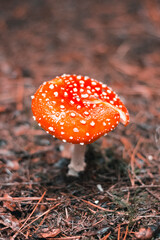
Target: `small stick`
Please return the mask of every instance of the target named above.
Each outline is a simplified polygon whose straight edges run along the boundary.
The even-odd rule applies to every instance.
[[[41,199],[41,197],[13,197],[9,198],[5,197],[0,197],[0,201],[8,201],[12,202],[27,201],[36,201]],[[58,199],[52,198],[46,198],[47,201],[55,201]]]
[[[115,210],[106,209],[97,205],[94,204],[90,202],[83,199],[81,199],[82,201],[92,206],[104,211],[111,212],[115,212]]]
[[[107,240],[111,233],[110,231],[106,236],[105,236],[100,240]]]
[[[120,240],[120,234],[121,226],[119,224],[118,233],[117,240]]]
[[[72,237],[68,237],[56,238],[53,239],[57,240],[73,240],[80,239],[82,237],[80,236],[73,236]]]
[[[126,239],[128,232],[128,227],[127,225],[125,235],[123,239],[123,240],[127,240]]]

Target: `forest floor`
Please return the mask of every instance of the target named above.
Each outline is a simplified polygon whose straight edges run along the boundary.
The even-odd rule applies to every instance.
[[[69,1],[35,0],[29,1],[21,0],[9,1],[0,1],[0,149],[0,240],[47,239],[84,239],[118,240],[133,239],[160,239],[160,27],[160,4],[155,0],[125,0],[121,1],[115,0],[95,0]],[[87,169],[77,178],[66,177],[69,149],[60,140],[54,139],[44,131],[33,121],[31,109],[31,97],[42,82],[47,81],[64,73],[87,75],[107,84],[116,91],[129,110],[131,121],[127,127],[120,125],[111,133],[88,146],[86,154]]]

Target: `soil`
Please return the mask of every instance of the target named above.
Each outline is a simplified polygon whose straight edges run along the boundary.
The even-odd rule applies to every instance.
[[[79,1],[71,0],[33,0],[28,1],[22,0],[6,1],[0,0],[0,7],[0,239],[4,240],[13,239],[84,239],[118,240],[133,239],[160,239],[160,111],[160,3],[155,0],[125,0],[121,1],[115,0],[83,0]],[[68,148],[59,139],[54,139],[44,131],[33,121],[31,109],[31,97],[42,82],[47,81],[64,73],[87,75],[107,84],[117,92],[129,110],[131,121],[127,127],[120,125],[107,136],[88,146],[86,154],[87,167],[84,173],[81,173],[79,178],[72,178],[66,176],[70,156]]]

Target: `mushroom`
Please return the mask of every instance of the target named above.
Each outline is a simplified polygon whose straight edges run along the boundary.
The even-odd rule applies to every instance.
[[[78,176],[79,171],[84,171],[86,164],[84,160],[86,145],[95,141],[112,130],[121,122],[126,126],[129,122],[129,115],[125,106],[115,92],[105,84],[101,83],[94,79],[86,76],[62,74],[62,76],[58,76],[52,80],[42,84],[32,98],[32,109],[34,117],[33,117],[39,124],[42,128],[55,137],[65,142],[71,143],[73,144],[71,161],[68,167],[69,168],[68,175]]]

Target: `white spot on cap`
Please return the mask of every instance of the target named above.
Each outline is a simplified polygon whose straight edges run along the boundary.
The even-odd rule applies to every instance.
[[[107,89],[107,92],[110,93],[111,93],[111,90]]]
[[[75,113],[71,113],[71,115],[70,113],[71,117],[75,117]]]
[[[102,84],[102,87],[105,88],[106,86],[106,84]]]
[[[82,79],[80,82],[79,80],[80,84],[84,84],[84,81]]]
[[[58,96],[58,92],[54,92],[54,96],[57,97]]]
[[[33,116],[33,119],[36,120],[36,118],[37,117]]]
[[[66,140],[64,139],[61,141],[66,142]]]
[[[84,89],[82,88],[81,87],[80,92],[84,92]]]
[[[62,132],[61,131],[61,135],[64,135],[66,133]]]
[[[47,128],[51,131],[54,131],[53,127],[51,127]]]
[[[112,101],[109,102],[112,104],[114,104],[114,102]]]
[[[97,83],[93,81],[90,83],[94,86],[98,84]]]
[[[86,135],[87,136],[91,135],[87,132]]]
[[[85,88],[90,89],[91,89],[91,86],[88,86]]]
[[[60,122],[60,125],[64,125],[64,122]]]
[[[84,113],[85,115],[89,115],[89,112],[85,111]]]
[[[68,95],[68,93],[66,92],[64,92],[64,96],[67,97]]]
[[[60,105],[60,108],[63,109],[66,107],[64,105]]]
[[[91,91],[89,90],[86,91],[88,92],[86,93],[91,94]]]
[[[98,94],[96,93],[93,94],[95,95],[93,96],[98,97]]]
[[[79,132],[78,128],[73,128],[74,133],[75,132]]]
[[[35,97],[36,96],[31,96],[31,99],[34,99]]]
[[[78,97],[75,99],[79,102],[81,99]]]
[[[75,102],[71,100],[70,102],[73,106],[74,103]]]
[[[79,105],[78,104],[77,109],[80,109],[82,107]]]
[[[80,143],[80,145],[84,145],[84,143]]]
[[[93,126],[95,125],[95,122],[93,121],[91,121],[90,125]]]
[[[73,91],[76,92],[78,91],[77,88],[73,88]]]
[[[54,87],[54,85],[52,84],[48,87],[51,89],[55,88]]]
[[[73,139],[72,135],[71,137],[70,135],[69,139]]]
[[[81,79],[81,76],[79,75],[78,74],[77,79]]]
[[[86,121],[84,120],[79,121],[83,124],[86,124]]]
[[[41,94],[43,95],[41,96],[46,97],[46,94],[44,93]]]
[[[103,126],[106,126],[106,124],[107,123],[103,122]]]
[[[39,126],[42,126],[40,125],[42,124],[38,123]]]
[[[89,79],[89,77],[87,76],[85,76],[84,79],[85,80]]]
[[[95,87],[95,88],[98,92],[100,89],[99,87]]]
[[[46,82],[44,82],[43,85],[46,85]]]

